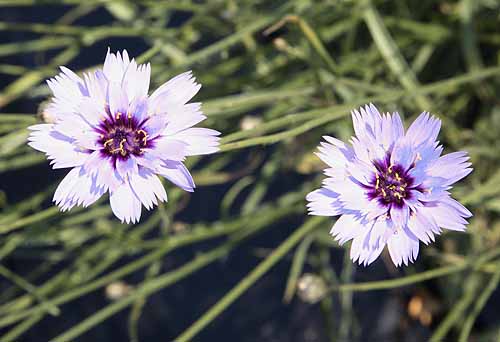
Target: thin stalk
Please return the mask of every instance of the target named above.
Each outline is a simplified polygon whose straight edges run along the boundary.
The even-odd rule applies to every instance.
[[[404,88],[413,93],[420,87],[420,85],[415,75],[404,58],[392,37],[388,31],[379,13],[369,0],[364,2],[364,10],[363,15],[367,26],[371,33],[372,37],[380,52],[390,69],[398,78]],[[425,96],[420,94],[415,97],[416,104],[423,110],[430,110],[432,107],[432,102]]]
[[[68,342],[72,340],[113,315],[129,306],[141,298],[146,297],[167,287],[181,280],[218,259],[224,257],[236,245],[233,241],[209,252],[200,255],[190,262],[186,263],[177,269],[147,282],[128,296],[105,307],[75,326],[51,340],[54,342]]]
[[[303,239],[298,246],[294,254],[285,290],[283,298],[283,302],[287,303],[291,302],[296,291],[298,280],[299,278],[306,260],[307,255],[309,248],[316,237],[314,234],[310,234]]]
[[[177,342],[187,342],[192,340],[194,336],[210,323],[222,312],[226,309],[245,292],[280,260],[298,243],[309,233],[325,220],[323,217],[315,217],[310,219],[299,228],[282,243],[263,261],[256,267],[244,278],[224,296],[197,320],[180,335],[174,340]]]
[[[146,282],[130,295],[100,310],[88,318],[52,340],[54,342],[68,342],[82,334],[111,316],[129,306],[141,298],[146,297],[175,283],[213,262],[225,256],[240,243],[266,226],[267,225],[257,225],[241,234],[237,234],[225,244],[210,251],[199,255],[190,262],[186,263],[177,269]]]
[[[464,313],[476,298],[481,286],[481,281],[478,281],[475,274],[471,274],[464,283],[463,289],[464,293],[462,297],[455,304],[435,330],[429,340],[429,342],[440,342],[444,340],[450,329],[454,326],[459,324],[463,320]]]
[[[260,145],[266,145],[273,144],[291,138],[309,131],[314,128],[325,124],[334,120],[348,115],[350,109],[354,108],[355,106],[365,104],[371,102],[391,102],[405,96],[416,96],[419,94],[426,94],[441,91],[449,91],[462,84],[472,82],[476,80],[491,77],[500,74],[500,67],[492,67],[478,72],[474,72],[445,80],[436,82],[420,87],[413,93],[403,90],[398,90],[375,96],[354,101],[348,105],[342,105],[329,107],[319,110],[313,112],[316,113],[324,113],[322,117],[313,119],[297,127],[291,129],[287,131],[265,136],[223,144],[221,146],[221,152],[223,152]],[[270,127],[275,128],[290,122],[285,119],[281,118],[272,123],[270,121],[264,130]],[[251,133],[237,132],[238,136],[245,136]],[[227,139],[233,140],[234,136]],[[256,130],[263,129],[257,127]],[[324,112],[330,111],[329,114]]]
[[[233,233],[240,229],[242,224],[246,226],[250,223],[243,219],[239,224],[228,225],[215,229],[204,229],[195,234],[184,236],[183,235],[171,237],[155,250],[138,259],[133,261],[118,269],[89,283],[68,291],[50,300],[55,305],[61,305],[104,286],[117,279],[119,279],[140,269],[159,259],[174,250],[187,245],[208,239],[228,234]],[[277,210],[274,208],[268,213],[262,212],[257,221],[252,214],[251,216],[253,224],[259,227],[264,226],[282,217],[287,216],[296,210],[296,206],[290,205]],[[43,307],[38,305],[29,309],[15,313],[0,319],[0,328],[11,324],[25,317],[40,313],[44,311]]]
[[[60,313],[60,309],[51,302],[47,300],[44,295],[40,294],[37,288],[26,280],[20,276],[11,271],[2,265],[0,265],[0,275],[8,279],[24,290],[35,298],[39,301],[41,306],[44,307],[47,312],[54,316],[58,316]]]
[[[363,292],[368,291],[388,289],[410,285],[436,278],[441,277],[460,272],[470,268],[477,268],[500,255],[500,248],[496,248],[483,254],[478,257],[469,259],[457,265],[445,266],[407,276],[389,280],[378,281],[359,283],[347,284],[343,284],[331,287],[329,291],[333,292],[344,291],[348,291]]]
[[[0,227],[0,234],[5,234],[24,227],[47,219],[55,216],[60,213],[59,207],[54,206],[49,208],[31,215],[27,216],[9,224],[8,223]]]
[[[19,336],[20,336],[43,318],[43,315],[39,314],[40,315],[35,315],[29,318],[17,325],[17,326],[1,337],[0,342],[11,342],[18,341]]]
[[[465,342],[469,341],[469,336],[475,321],[482,310],[486,304],[486,303],[496,289],[500,281],[500,265],[496,264],[497,269],[485,288],[481,290],[481,294],[475,301],[473,306],[472,311],[467,317],[463,323],[461,332],[459,338],[459,342]]]

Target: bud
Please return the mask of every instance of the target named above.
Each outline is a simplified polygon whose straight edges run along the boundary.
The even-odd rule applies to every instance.
[[[106,297],[111,300],[118,300],[126,296],[133,290],[133,286],[129,285],[126,283],[122,281],[118,281],[108,284],[105,290],[106,296]]]
[[[243,131],[248,130],[254,129],[255,128],[262,123],[262,119],[258,117],[254,116],[246,116],[241,120],[240,125],[240,127]]]
[[[319,276],[314,274],[306,273],[300,277],[297,287],[298,291],[298,295],[300,299],[309,304],[313,304],[321,300],[327,293],[327,287],[324,280]]]

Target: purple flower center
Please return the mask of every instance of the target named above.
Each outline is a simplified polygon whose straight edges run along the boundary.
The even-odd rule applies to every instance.
[[[397,164],[390,164],[390,158],[386,158],[386,160],[381,162],[380,161],[374,162],[374,164],[377,170],[368,188],[367,196],[371,199],[377,199],[379,203],[385,206],[391,206],[402,207],[404,203],[404,199],[409,199],[412,197],[412,193],[414,180],[402,166]]]
[[[151,140],[148,139],[148,134],[143,127],[144,121],[139,123],[132,114],[124,114],[119,112],[113,117],[110,115],[102,122],[97,130],[100,135],[100,139],[99,142],[102,146],[101,152],[106,155],[112,157],[114,161],[118,158],[124,160],[128,159],[130,155],[139,155],[143,153],[145,147],[150,147]]]

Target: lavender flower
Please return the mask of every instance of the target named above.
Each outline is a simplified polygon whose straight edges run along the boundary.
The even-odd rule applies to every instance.
[[[55,96],[46,111],[57,120],[52,124],[39,124],[30,127],[29,146],[46,153],[54,168],[72,168],[56,189],[53,200],[64,212],[76,205],[89,206],[109,190],[112,212],[123,222],[137,222],[140,218],[142,204],[149,210],[160,201],[167,201],[167,195],[157,175],[161,175],[186,191],[193,191],[196,185],[183,162],[187,156],[215,153],[218,149],[219,132],[209,129],[192,127],[206,118],[200,109],[201,103],[187,103],[201,88],[189,72],[179,75],[168,81],[148,96],[151,69],[149,65],[138,65],[134,59],[130,60],[127,52],[113,54],[108,51],[103,68],[84,75],[83,79],[65,67],[61,67],[61,73],[47,83]]]
[[[373,262],[387,245],[393,263],[397,266],[415,261],[419,251],[419,240],[426,244],[434,240],[436,234],[440,234],[442,228],[463,232],[467,223],[465,219],[472,216],[471,212],[451,197],[448,191],[453,184],[473,171],[466,152],[456,152],[441,156],[443,149],[436,140],[441,126],[440,120],[425,112],[420,115],[405,133],[399,113],[381,115],[375,106],[371,104],[352,112],[353,123],[356,136],[351,138],[351,147],[334,138],[325,136],[317,154],[330,167],[325,170],[326,177],[321,188],[308,194],[307,198],[309,211],[311,215],[332,216],[341,215],[333,226],[330,232],[341,245],[352,239],[350,256],[353,261],[366,266]]]

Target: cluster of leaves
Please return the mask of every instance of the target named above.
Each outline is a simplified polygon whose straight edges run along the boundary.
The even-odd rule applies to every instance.
[[[1,341],[16,341],[47,316],[63,316],[61,306],[134,274],[142,278],[125,294],[50,340],[56,342],[71,341],[117,313],[131,306],[129,325],[131,340],[137,340],[137,321],[149,296],[176,283],[223,257],[257,234],[284,228],[283,222],[294,222],[298,227],[237,284],[174,340],[188,342],[288,254],[294,251],[284,298],[288,302],[295,294],[304,269],[311,269],[326,285],[319,298],[331,339],[347,340],[359,334],[352,303],[357,292],[409,286],[429,280],[437,287],[440,320],[433,326],[431,341],[440,341],[451,333],[466,342],[472,332],[487,339],[498,336],[498,330],[472,328],[500,280],[500,181],[498,145],[500,134],[500,54],[499,5],[495,0],[427,1],[332,1],[292,0],[270,1],[153,1],[55,0],[46,2],[63,13],[54,23],[0,22],[0,31],[22,32],[20,41],[0,44],[0,59],[30,53],[43,63],[35,68],[9,63],[0,64],[0,73],[11,81],[0,91],[0,178],[11,179],[35,169],[50,174],[44,156],[26,147],[27,126],[44,119],[42,104],[38,115],[7,112],[23,101],[41,101],[50,93],[43,80],[56,74],[58,65],[70,66],[88,50],[111,44],[112,49],[127,48],[134,44],[145,47],[137,60],[152,63],[152,85],[159,85],[175,74],[191,68],[203,86],[199,99],[208,118],[206,125],[223,132],[221,153],[211,157],[189,159],[199,191],[190,196],[168,185],[169,202],[148,215],[136,226],[121,225],[111,214],[108,205],[102,201],[87,209],[76,209],[63,214],[49,204],[56,180],[32,172],[36,189],[18,199],[9,184],[0,184],[0,275],[7,280],[0,295],[0,327],[6,329]],[[329,250],[339,247],[327,235],[332,220],[306,217],[304,195],[319,185],[321,164],[312,154],[323,133],[346,139],[352,134],[348,111],[368,102],[375,102],[381,109],[411,115],[427,110],[443,119],[442,141],[448,150],[468,150],[476,171],[454,191],[455,196],[475,213],[467,234],[445,234],[435,247],[426,247],[416,265],[402,270],[387,269],[394,279],[359,283],[347,252],[339,275],[334,271]],[[9,261],[22,260],[29,254],[36,257],[38,267],[17,273],[4,265]],[[44,7],[35,0],[0,1],[1,11],[15,5],[18,11]],[[164,267],[165,256],[181,248],[193,258],[172,267]],[[203,202],[216,203],[216,215],[182,215],[185,211],[195,214]],[[106,11],[110,21],[101,26],[78,24]],[[210,240],[215,241],[199,254],[198,243]],[[127,38],[128,45],[115,46],[111,43],[118,38]],[[340,315],[333,315],[333,307],[338,304]],[[195,195],[203,198],[191,204]],[[95,63],[104,57],[104,48]],[[86,70],[93,68],[85,59]]]

